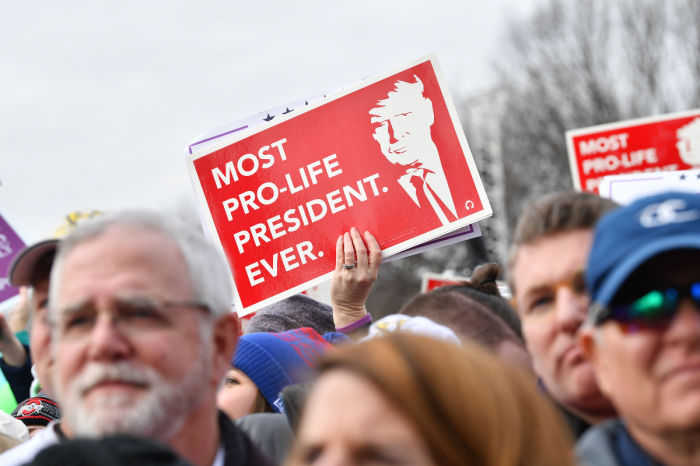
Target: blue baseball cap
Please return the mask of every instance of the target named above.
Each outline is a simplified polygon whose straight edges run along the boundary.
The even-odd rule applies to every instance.
[[[621,286],[632,273],[645,262],[655,256],[668,251],[687,248],[700,249],[700,195],[677,192],[669,192],[637,200],[630,205],[613,210],[601,219],[595,229],[595,235],[586,273],[586,282],[594,304],[588,313],[597,313],[601,306],[608,306]],[[595,314],[588,317],[595,318]]]

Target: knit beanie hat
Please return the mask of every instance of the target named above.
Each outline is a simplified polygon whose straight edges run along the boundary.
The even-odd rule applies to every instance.
[[[49,397],[46,393],[42,391],[35,397],[29,398],[18,405],[11,414],[14,418],[20,420],[26,425],[33,425],[46,426],[52,421],[61,419],[61,411],[57,402]]]
[[[320,335],[335,331],[332,308],[328,305],[302,294],[298,294],[259,310],[250,320],[245,329],[245,334],[249,334],[261,332],[271,332],[278,333],[300,328],[309,327],[313,329]]]
[[[285,386],[304,382],[309,380],[313,374],[312,370],[320,356],[334,347],[312,328],[303,328],[279,333],[256,333],[244,335],[239,338],[236,350],[231,365],[245,374],[253,381],[275,412],[279,413],[285,411],[279,394]]]

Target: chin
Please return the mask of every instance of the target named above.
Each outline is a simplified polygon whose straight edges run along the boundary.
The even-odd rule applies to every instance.
[[[569,376],[568,392],[572,395],[570,404],[580,409],[591,410],[595,410],[609,407],[610,403],[601,392],[594,375],[592,368],[588,363],[575,369]]]
[[[672,429],[700,429],[700,390],[696,390],[690,393],[667,398],[670,402],[665,405],[664,410],[669,414],[662,416],[668,420],[667,425]]]
[[[571,370],[569,377],[570,385],[573,392],[577,393],[577,396],[582,397],[593,395],[602,396],[596,380],[593,368],[588,362],[579,364]]]

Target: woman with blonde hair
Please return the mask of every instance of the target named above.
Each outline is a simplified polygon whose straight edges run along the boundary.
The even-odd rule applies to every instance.
[[[398,333],[339,350],[327,355],[320,364],[320,376],[306,404],[298,433],[298,443],[289,465],[463,465],[504,466],[527,465],[550,466],[573,465],[572,444],[566,428],[549,402],[538,392],[531,377],[501,363],[491,354],[473,344],[457,345],[421,336]]]

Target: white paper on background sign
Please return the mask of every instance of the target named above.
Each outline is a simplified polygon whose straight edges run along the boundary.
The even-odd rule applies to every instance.
[[[700,194],[700,169],[668,172],[643,173],[607,176],[602,181],[600,188],[600,195],[623,205],[629,204],[641,198],[669,191],[688,192],[694,194]]]

